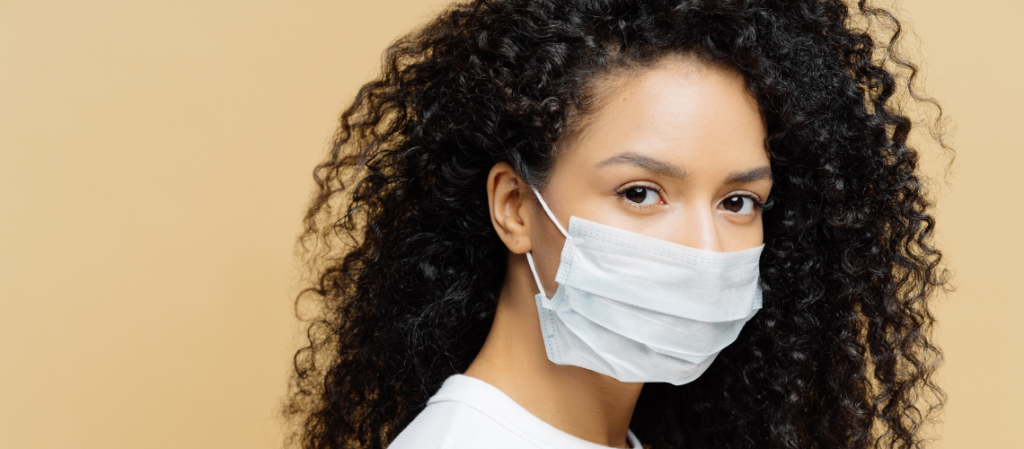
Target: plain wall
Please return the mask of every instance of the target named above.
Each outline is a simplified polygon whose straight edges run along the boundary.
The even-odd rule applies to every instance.
[[[447,1],[382,0],[364,1],[177,0],[172,2],[0,0],[0,448],[271,448],[280,446],[282,430],[277,416],[301,328],[291,313],[299,277],[292,247],[312,185],[311,170],[323,154],[339,114],[361,84],[376,74],[385,45],[438,11]],[[1024,91],[1017,79],[1024,70],[1024,4],[1008,0],[965,3],[949,0],[904,1],[901,14],[921,39],[919,54],[928,91],[940,100],[956,125],[957,162],[948,184],[937,182],[939,239],[960,290],[938,301],[938,340],[947,357],[938,379],[949,395],[939,447],[1019,448],[1016,425],[1024,416],[1022,297],[1017,283],[1024,268],[1020,185],[1024,153],[1020,137]],[[934,143],[922,146],[929,173],[942,174]]]

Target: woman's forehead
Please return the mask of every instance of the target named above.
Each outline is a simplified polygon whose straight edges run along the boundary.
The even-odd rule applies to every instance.
[[[597,164],[622,154],[629,154],[638,160],[647,157],[697,169],[710,163],[721,166],[740,166],[744,168],[768,164],[768,158],[764,144],[767,133],[756,101],[748,92],[742,76],[732,71],[702,63],[694,59],[686,60],[676,59],[639,71],[621,72],[618,79],[607,79],[607,88],[594,94],[604,96],[598,100],[600,105],[587,119],[585,128],[573,140],[571,154],[564,154],[575,163]]]

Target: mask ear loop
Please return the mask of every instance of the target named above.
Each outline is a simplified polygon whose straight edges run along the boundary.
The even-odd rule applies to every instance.
[[[530,251],[529,250],[526,254],[527,259],[534,278],[537,285],[539,289],[540,293],[545,299],[549,299],[541,283]]]
[[[530,186],[545,212],[564,236],[569,240],[569,236],[567,232],[558,221],[536,188],[532,186]],[[532,256],[532,251],[527,251],[526,256],[533,276],[541,294],[545,299],[549,299],[540,281]]]
[[[570,238],[567,232],[558,221],[538,191],[535,187],[531,186],[531,188],[535,194],[543,209],[559,230],[566,238]]]

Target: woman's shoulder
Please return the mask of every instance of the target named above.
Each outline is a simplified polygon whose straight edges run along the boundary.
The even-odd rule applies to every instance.
[[[464,403],[453,401],[431,402],[397,437],[387,449],[464,449],[485,447],[498,449],[534,447],[517,437],[488,416]]]
[[[497,388],[480,379],[458,374],[448,378],[437,392],[431,397],[426,406],[397,437],[388,449],[549,449],[611,449],[581,439],[564,432],[537,418]],[[642,447],[634,435],[628,431],[628,436],[634,449]]]
[[[559,446],[544,445],[543,438],[539,441],[532,420],[541,423],[497,388],[479,379],[459,374],[449,377],[429,400],[426,407],[416,417],[394,440],[389,449],[477,449],[482,447],[497,449],[554,449]]]

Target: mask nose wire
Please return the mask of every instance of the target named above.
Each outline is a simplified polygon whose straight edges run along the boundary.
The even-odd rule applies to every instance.
[[[545,212],[564,236],[568,239],[569,237],[567,232],[558,221],[538,191],[534,186],[530,186]],[[532,256],[532,251],[528,251],[526,254],[527,260],[536,283],[542,296],[546,299],[549,299],[540,281]]]

